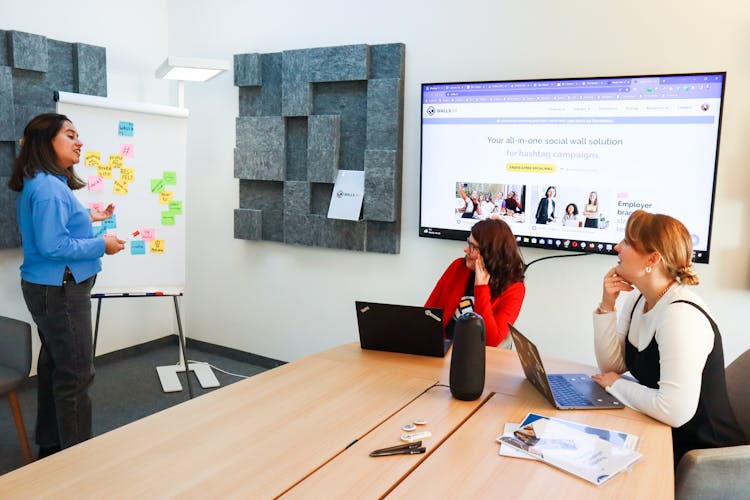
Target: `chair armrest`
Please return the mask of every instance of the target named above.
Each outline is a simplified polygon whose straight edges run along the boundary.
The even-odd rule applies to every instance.
[[[731,447],[691,450],[682,457],[678,465],[675,475],[675,496],[678,500],[698,498],[743,498],[750,490],[750,445],[743,445]]]

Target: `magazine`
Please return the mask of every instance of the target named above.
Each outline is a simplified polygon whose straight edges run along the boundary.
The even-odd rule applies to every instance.
[[[574,423],[530,413],[512,434],[501,436],[498,441],[548,464],[582,478],[594,484],[602,484],[621,471],[625,470],[640,459],[642,455],[633,449],[612,442],[602,437],[604,433],[583,432],[580,428],[580,424],[570,425]]]
[[[640,438],[635,435],[616,430],[598,428],[567,420],[559,419],[552,417],[545,417],[531,412],[524,420],[525,425],[541,418],[543,418],[556,421],[573,428],[587,433],[596,435],[616,446],[620,446],[637,451],[640,443]],[[501,443],[499,454],[503,456],[509,456],[518,458],[533,459],[537,458],[501,442],[500,438],[504,436],[512,436],[514,432],[521,426],[517,423],[506,423],[503,430],[503,436],[498,437],[497,441]]]

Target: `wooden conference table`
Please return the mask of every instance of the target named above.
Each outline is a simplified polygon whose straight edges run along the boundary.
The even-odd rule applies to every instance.
[[[448,385],[450,357],[434,358],[362,350],[354,342],[275,368],[137,421],[0,477],[0,498],[10,498],[286,498],[415,498],[545,498],[674,498],[670,428],[632,410],[557,411],[525,380],[515,352],[488,347],[485,393],[476,401],[459,401],[451,397]],[[640,435],[643,460],[599,487],[543,464],[527,460],[499,456],[496,440],[506,422],[518,422],[530,411]],[[427,454],[370,458],[370,450],[400,444],[401,426],[416,419],[425,419],[432,437],[424,440]],[[548,370],[594,372],[594,368],[549,359]]]

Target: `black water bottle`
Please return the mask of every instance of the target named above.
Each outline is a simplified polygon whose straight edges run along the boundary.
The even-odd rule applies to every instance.
[[[456,399],[469,401],[477,399],[483,392],[485,380],[485,346],[486,342],[484,321],[481,316],[473,312],[467,312],[460,316],[455,324],[449,384],[451,392]]]

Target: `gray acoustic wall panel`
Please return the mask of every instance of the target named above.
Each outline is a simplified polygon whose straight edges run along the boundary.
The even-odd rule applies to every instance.
[[[10,191],[5,187],[12,168],[12,163],[18,151],[18,140],[22,137],[25,126],[35,115],[55,111],[56,107],[52,97],[55,91],[76,92],[106,97],[106,48],[49,39],[41,35],[15,31],[0,30],[0,182],[0,192]],[[20,246],[15,215],[15,193],[0,195],[0,248],[10,248]]]
[[[73,60],[74,64],[73,73],[74,79],[74,83],[78,90],[78,93],[101,96],[107,94],[106,63],[106,51],[103,47],[99,47],[80,43],[73,44],[74,56]]]
[[[43,36],[27,33],[15,31],[10,31],[10,63],[13,68],[41,72],[46,72],[48,67],[47,38]]]
[[[239,113],[235,154],[235,177],[240,179],[240,208],[235,211],[235,237],[250,240],[263,239],[293,244],[385,253],[398,253],[400,249],[400,225],[405,46],[396,43],[379,45],[354,45],[294,50],[265,54],[238,54],[234,55],[235,83],[239,88]],[[361,221],[327,219],[327,214],[338,170],[363,170],[366,180]]]
[[[16,137],[15,133],[14,118],[13,85],[11,68],[0,66],[0,141],[14,141]]]

